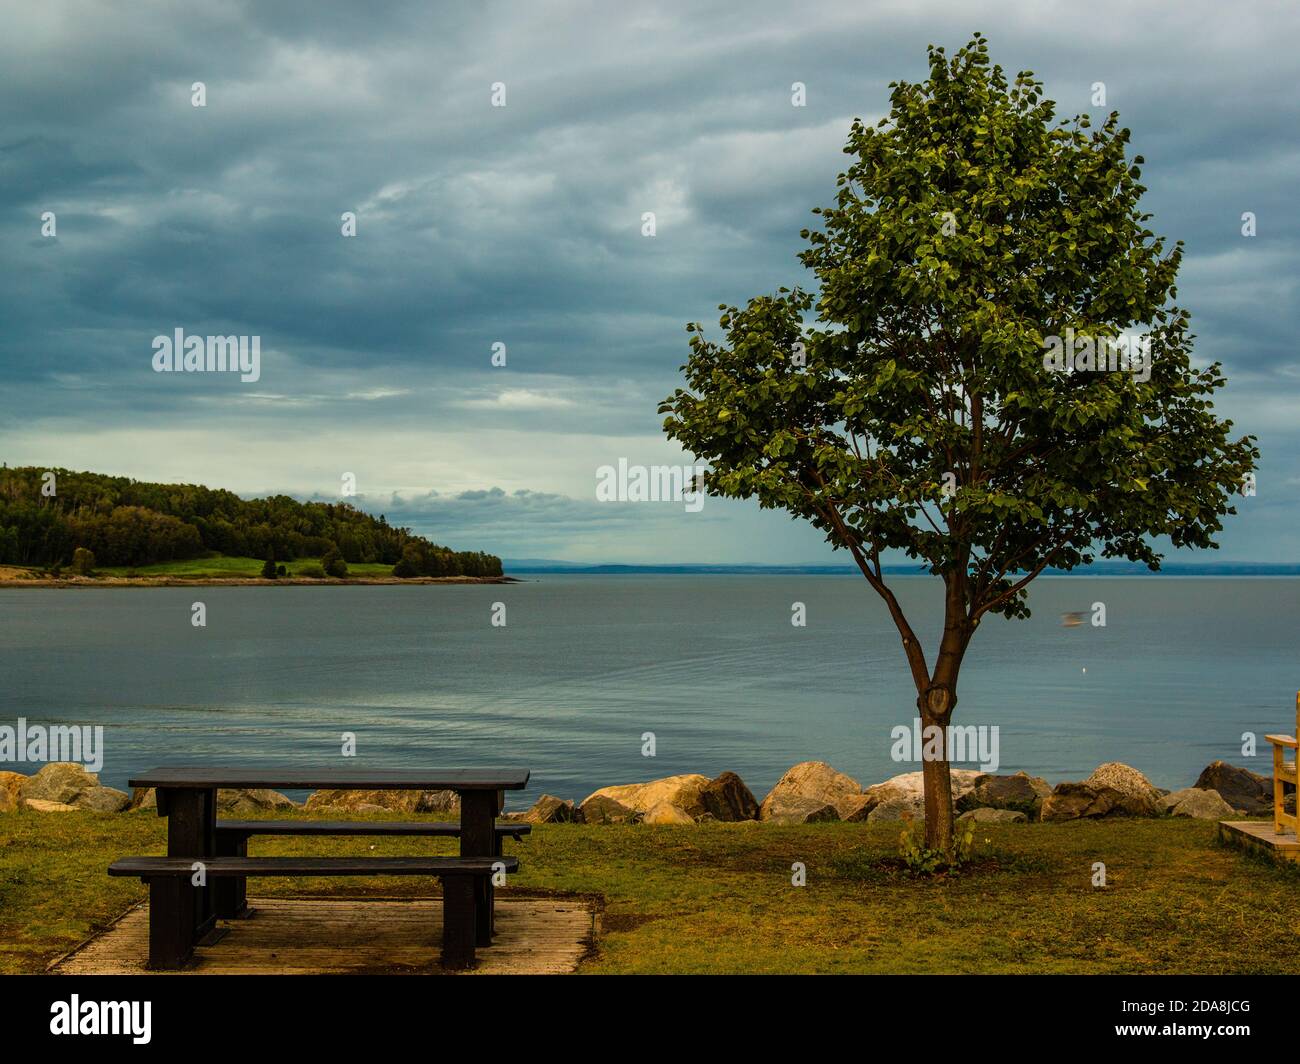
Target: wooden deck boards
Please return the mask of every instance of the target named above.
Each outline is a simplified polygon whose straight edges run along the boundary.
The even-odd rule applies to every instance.
[[[1300,841],[1295,834],[1288,833],[1283,835],[1275,834],[1272,821],[1221,821],[1218,826],[1219,840],[1231,845],[1267,854],[1277,860],[1300,861]]]
[[[391,900],[250,898],[255,914],[251,919],[220,922],[229,932],[213,945],[197,947],[194,961],[180,974],[444,974],[438,963],[441,941],[442,899]],[[594,943],[596,914],[591,903],[578,899],[498,899],[496,905],[497,936],[492,947],[478,949],[478,965],[470,974],[560,974],[572,972]],[[51,974],[147,974],[148,932],[147,904],[130,910],[113,925],[50,967]]]

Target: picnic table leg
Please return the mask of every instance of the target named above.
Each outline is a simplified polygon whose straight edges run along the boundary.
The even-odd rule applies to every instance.
[[[495,857],[496,853],[494,824],[498,805],[498,792],[474,790],[461,793],[461,822],[460,853],[462,857]],[[494,890],[489,876],[476,876],[469,880],[475,897],[476,931],[477,945],[491,946],[493,927]]]
[[[148,967],[153,970],[175,970],[183,967],[193,953],[193,900],[196,894],[185,878],[176,876],[165,876],[149,880],[150,895],[149,908],[149,956]]]
[[[443,877],[443,894],[444,898],[442,950],[441,961],[443,967],[450,969],[465,969],[471,967],[475,961],[476,931],[476,882],[479,877],[467,875],[449,875]]]
[[[211,887],[214,916],[221,919],[243,919],[251,916],[253,911],[246,903],[246,879],[242,877],[223,877],[214,880]],[[248,835],[224,830],[216,835],[216,856],[247,857]]]
[[[159,787],[159,813],[168,818],[168,856],[185,857],[198,862],[215,855],[216,789],[168,788],[165,798]],[[195,887],[186,879],[182,888],[193,893],[193,942],[206,939],[210,943],[225,932],[218,931],[212,905],[211,889],[207,886]]]

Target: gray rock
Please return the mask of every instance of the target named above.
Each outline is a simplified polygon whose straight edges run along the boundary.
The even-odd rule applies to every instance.
[[[759,819],[759,806],[752,793],[737,774],[727,771],[712,780],[700,791],[700,801],[706,811],[719,821],[732,822]]]
[[[1171,815],[1211,820],[1221,820],[1236,816],[1235,810],[1215,791],[1195,788],[1191,788],[1186,792],[1178,792],[1184,795],[1180,800],[1172,805],[1169,810]]]
[[[782,794],[770,794],[764,801],[762,808],[764,821],[777,824],[798,824],[840,820],[834,804],[797,794],[784,793]]]
[[[66,762],[53,762],[44,765],[33,775],[25,779],[19,786],[19,795],[24,801],[37,800],[62,804],[76,805],[78,796],[100,785],[97,775],[89,772],[81,764]]]
[[[864,822],[881,800],[879,794],[865,794],[849,797],[841,800],[837,807],[841,820],[848,822]]]
[[[22,805],[21,788],[28,778],[24,775],[9,771],[0,771],[0,812],[11,812],[20,809]]]
[[[24,800],[24,808],[36,812],[76,812],[78,807],[70,804],[32,798]]]
[[[697,817],[706,811],[701,801],[701,792],[711,783],[707,777],[697,774],[684,774],[637,784],[616,785],[599,789],[583,801],[584,806],[589,799],[599,796],[606,797],[626,807],[643,814],[663,800],[683,809],[693,817]]]
[[[572,801],[544,794],[524,816],[526,822],[537,824],[574,822],[576,816],[576,808]]]
[[[921,795],[892,795],[879,801],[866,817],[867,823],[896,822],[905,820],[924,821],[924,801]]]
[[[1024,812],[1017,810],[986,807],[976,807],[963,813],[958,817],[958,821],[974,821],[980,823],[1023,823],[1028,821],[1028,817]]]
[[[1095,786],[1085,782],[1066,782],[1058,785],[1042,804],[1039,819],[1046,821],[1125,816],[1141,817],[1159,815],[1161,808],[1154,793],[1147,795],[1125,793],[1106,786]]]
[[[644,823],[648,825],[692,825],[696,822],[689,812],[667,801],[660,801],[644,813]]]
[[[600,824],[635,823],[639,822],[643,814],[626,806],[607,795],[596,793],[586,798],[578,808],[576,819],[580,822],[593,825]]]
[[[217,808],[219,812],[232,816],[242,816],[252,813],[279,809],[285,810],[298,808],[298,804],[279,792],[267,789],[219,789],[217,793]],[[367,804],[380,804],[354,801],[345,807],[352,811],[365,811],[361,807]],[[372,794],[401,792],[347,792]]]
[[[788,799],[798,798],[814,800],[824,805],[830,805],[836,809],[836,819],[840,819],[842,815],[839,811],[841,803],[861,795],[863,790],[857,781],[835,770],[825,762],[809,761],[795,765],[785,773],[765,798],[760,809],[759,818],[764,820],[775,819],[768,812],[768,808],[778,803],[786,803]]]
[[[1194,784],[1195,789],[1216,791],[1229,806],[1247,815],[1268,815],[1272,813],[1273,793],[1272,776],[1266,777],[1222,761],[1215,761],[1204,769]],[[1283,786],[1290,789],[1290,783]]]
[[[89,809],[104,812],[116,813],[126,810],[130,804],[130,796],[125,792],[103,786],[99,786],[81,792],[72,804],[79,808]]]
[[[979,808],[1021,811],[1030,819],[1038,819],[1043,801],[1053,792],[1051,786],[1043,779],[1019,772],[1013,775],[985,775],[978,778],[971,790],[956,801],[956,808],[962,812]]]
[[[1096,790],[1109,790],[1117,792],[1134,805],[1134,808],[1149,806],[1152,811],[1158,811],[1161,804],[1161,794],[1140,771],[1123,763],[1111,762],[1100,765],[1084,782]]]

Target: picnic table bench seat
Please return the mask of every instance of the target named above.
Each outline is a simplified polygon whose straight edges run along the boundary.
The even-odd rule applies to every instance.
[[[248,841],[252,836],[316,836],[435,837],[460,838],[462,825],[458,822],[268,820],[218,820],[215,824],[215,851],[218,856],[247,857]],[[223,878],[212,886],[212,902],[215,915],[226,920],[251,916],[244,877]],[[494,823],[493,854],[502,854],[502,840],[507,837],[519,841],[531,832],[531,825],[517,822]],[[485,936],[480,932],[480,944],[490,945],[490,934]],[[484,891],[485,903],[491,903],[491,891]]]
[[[215,831],[232,835],[294,835],[343,836],[350,835],[373,836],[413,836],[460,837],[461,826],[459,822],[363,821],[256,820],[225,820],[217,819]],[[532,831],[529,823],[507,822],[494,824],[497,837],[512,837],[517,841]]]
[[[430,856],[426,857],[325,857],[313,856],[269,857],[221,856],[197,860],[187,857],[132,856],[113,861],[107,874],[117,877],[140,877],[150,888],[150,967],[169,969],[180,968],[192,955],[193,897],[192,877],[196,874],[196,865],[201,865],[204,876],[218,881],[263,876],[344,876],[423,875],[442,879],[444,898],[442,962],[447,968],[467,968],[474,963],[476,937],[476,905],[480,896],[475,884],[498,872],[511,873],[518,870],[518,858],[497,856],[479,857]]]

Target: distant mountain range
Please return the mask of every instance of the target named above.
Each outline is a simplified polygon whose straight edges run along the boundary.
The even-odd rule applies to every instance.
[[[551,559],[503,559],[503,569],[512,575],[549,573],[618,575],[623,574],[700,575],[858,575],[860,571],[853,565],[736,565],[714,564],[594,564]],[[1213,562],[1199,563],[1167,563],[1155,574],[1139,563],[1108,561],[1066,572],[1049,568],[1044,575],[1086,576],[1300,576],[1300,563]],[[914,564],[884,565],[882,571],[895,575],[923,575],[922,567]]]

